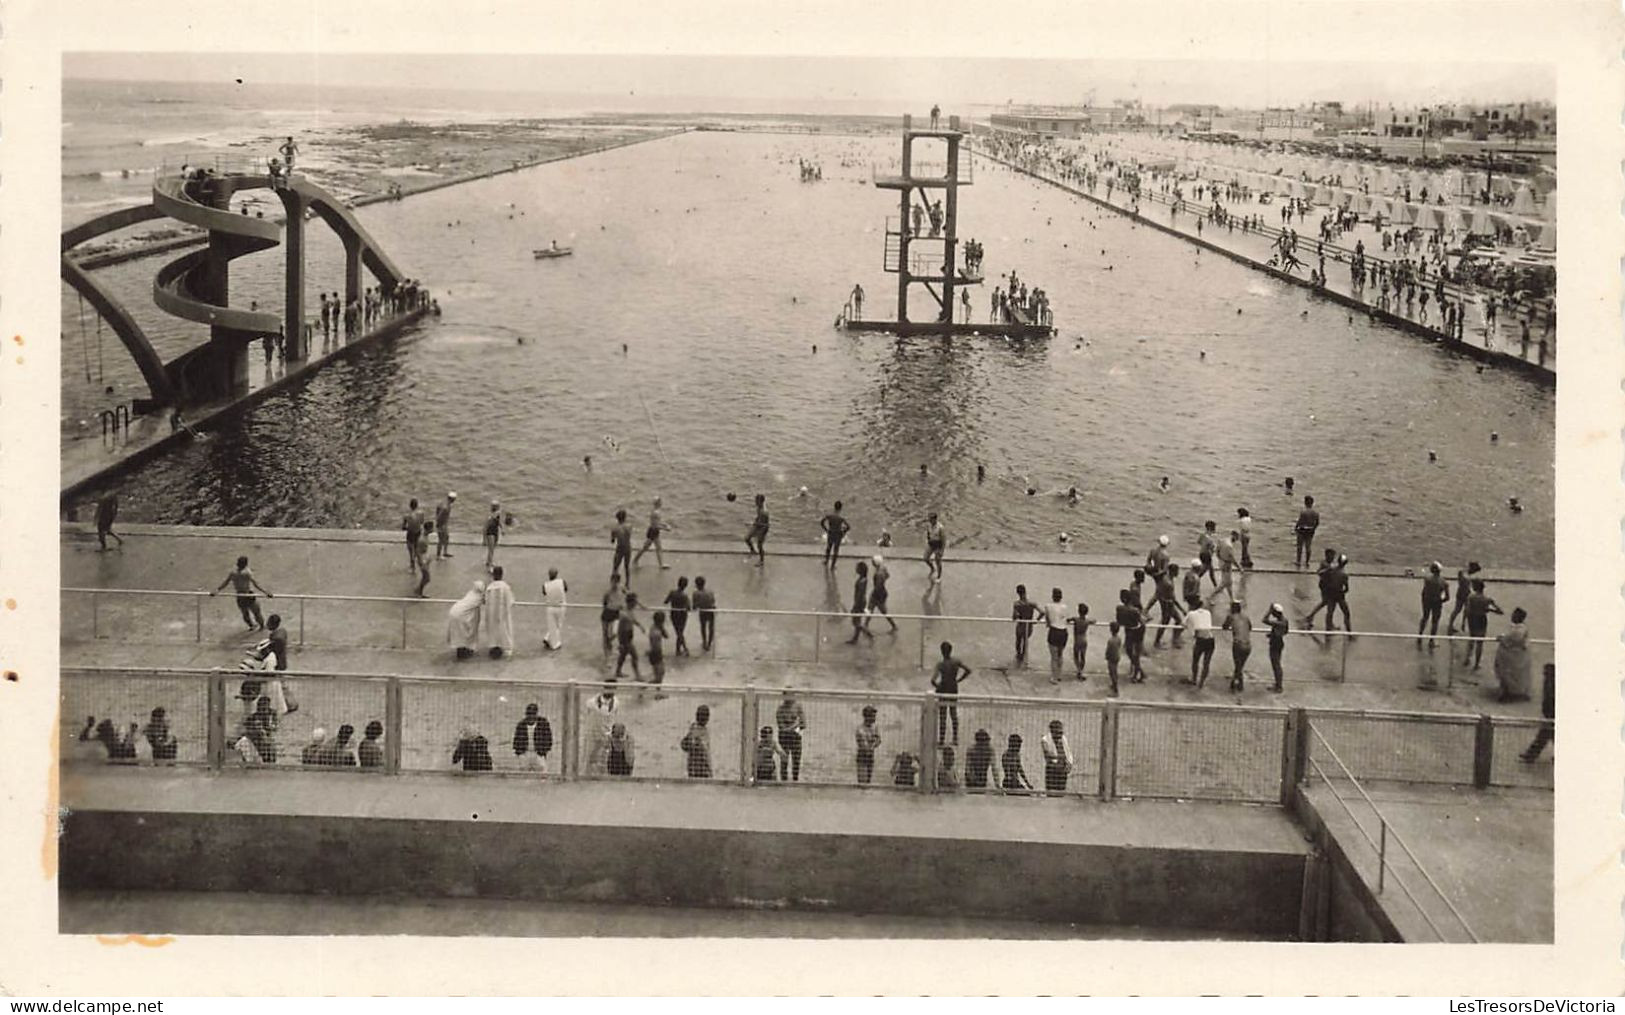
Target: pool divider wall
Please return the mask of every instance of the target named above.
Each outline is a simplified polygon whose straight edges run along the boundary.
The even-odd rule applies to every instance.
[[[75,809],[68,813],[60,840],[61,890],[204,891],[517,899],[559,902],[758,908],[1128,925],[1294,939],[1307,927],[1304,886],[1314,883],[1303,852],[1043,842],[981,837],[906,836],[837,830],[775,831],[735,828],[397,818],[336,815]],[[1109,819],[1108,807],[1079,808],[1078,821]],[[468,786],[470,808],[479,806],[479,791]]]

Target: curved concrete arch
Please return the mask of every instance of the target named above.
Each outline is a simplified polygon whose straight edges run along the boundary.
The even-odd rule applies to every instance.
[[[340,237],[348,248],[353,245],[359,246],[361,259],[388,290],[399,284],[405,276],[364,228],[351,210],[334,195],[302,176],[295,175],[290,178],[289,188],[301,197]]]
[[[150,204],[119,210],[96,218],[65,231],[61,239],[61,277],[105,319],[132,357],[148,387],[151,397],[159,404],[176,404],[178,391],[167,367],[140,326],[112,293],[70,257],[72,249],[94,238],[141,222],[163,217],[163,212]]]
[[[108,323],[129,352],[145,380],[152,398],[160,404],[169,405],[176,404],[178,392],[162,359],[140,327],[111,293],[64,254],[61,258],[61,277],[89,302]]]

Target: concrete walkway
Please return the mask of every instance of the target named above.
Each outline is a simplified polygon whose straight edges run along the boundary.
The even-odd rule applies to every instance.
[[[752,566],[736,549],[715,544],[676,544],[667,549],[668,572],[646,556],[631,584],[655,608],[680,575],[705,575],[722,609],[812,611],[820,616],[722,615],[713,653],[702,653],[691,622],[692,658],[669,657],[668,682],[701,685],[783,685],[922,692],[940,640],[949,639],[974,674],[965,693],[1099,699],[1107,693],[1103,652],[1110,610],[1135,561],[955,550],[939,585],[931,586],[915,551],[898,547],[889,560],[892,611],[931,619],[900,619],[895,634],[879,619],[874,640],[848,646],[852,565],[844,560],[833,577],[812,552],[770,555],[765,567]],[[285,618],[294,639],[293,667],[313,671],[477,675],[506,680],[598,680],[611,672],[599,639],[596,605],[606,586],[610,551],[584,540],[530,538],[503,546],[498,556],[520,601],[535,602],[550,566],[569,581],[572,604],[562,651],[543,650],[540,607],[520,607],[515,657],[457,664],[444,640],[448,604],[485,575],[481,548],[454,536],[452,560],[433,563],[429,602],[302,600],[298,596],[411,597],[415,589],[401,537],[379,532],[129,526],[123,548],[100,553],[88,526],[67,524],[60,544],[63,588],[207,591],[218,586],[240,553],[275,598],[264,605]],[[1255,636],[1243,694],[1225,691],[1232,664],[1222,641],[1205,691],[1174,680],[1189,671],[1189,649],[1154,648],[1146,657],[1147,682],[1122,685],[1122,700],[1387,709],[1538,717],[1538,702],[1503,705],[1494,700],[1493,639],[1476,674],[1463,661],[1466,644],[1417,645],[1413,637],[1302,635],[1287,641],[1285,694],[1272,694],[1263,637]],[[62,600],[63,665],[234,668],[248,636],[231,596],[137,596],[64,592]],[[1070,603],[1087,602],[1094,618],[1083,681],[1068,678],[1052,685],[1041,630],[1025,668],[1014,661],[1011,602],[1018,582],[1036,599],[1059,585]],[[1355,629],[1414,634],[1420,581],[1398,576],[1356,575],[1350,591]],[[1241,593],[1256,624],[1270,601],[1283,603],[1296,626],[1318,599],[1312,574],[1261,570],[1244,579]],[[1554,589],[1533,575],[1490,575],[1490,590],[1506,610],[1524,606],[1534,638],[1550,636]],[[1535,674],[1551,654],[1551,645],[1533,647]],[[460,512],[453,533],[474,527]],[[1493,616],[1490,637],[1504,629],[1504,618]]]

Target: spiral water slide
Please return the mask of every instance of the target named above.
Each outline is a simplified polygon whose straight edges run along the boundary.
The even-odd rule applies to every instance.
[[[187,362],[206,350],[197,348],[166,364],[138,324],[107,287],[68,256],[74,247],[98,236],[150,219],[169,217],[207,231],[207,244],[161,267],[153,281],[155,305],[175,317],[210,326],[214,355],[241,360],[247,344],[260,336],[277,333],[287,323],[288,358],[303,359],[304,226],[307,211],[317,215],[340,236],[346,255],[346,302],[360,296],[360,267],[367,266],[388,293],[405,277],[340,199],[299,174],[278,182],[258,173],[229,173],[192,181],[164,173],[154,182],[151,204],[112,213],[63,232],[61,277],[96,308],[126,346],[158,404],[177,404],[183,393]],[[287,242],[285,305],[282,314],[230,306],[229,263],[234,260]],[[269,188],[277,194],[287,213],[283,223],[231,212],[231,198],[237,191]]]

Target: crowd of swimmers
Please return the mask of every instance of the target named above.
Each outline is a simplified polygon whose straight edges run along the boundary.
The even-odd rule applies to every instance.
[[[1450,264],[1450,252],[1441,231],[1386,223],[1381,216],[1366,220],[1347,206],[1330,208],[1319,218],[1314,264],[1308,265],[1307,278],[1316,289],[1328,286],[1327,259],[1349,264],[1352,294],[1371,309],[1404,318],[1449,340],[1465,341],[1469,312],[1476,308],[1475,333],[1481,334],[1485,350],[1495,351],[1500,323],[1516,322],[1520,358],[1546,363],[1555,334],[1555,301],[1532,298],[1515,290],[1515,275],[1507,274],[1505,293],[1466,282]],[[1196,213],[1195,230],[1200,238],[1206,225],[1232,232],[1267,234],[1263,214],[1238,214],[1229,209],[1232,203],[1274,204],[1277,196],[1234,182],[1183,179],[1161,168],[1144,168],[1106,152],[1063,152],[1017,139],[995,135],[981,140],[994,154],[1092,193],[1103,187],[1108,202],[1115,190],[1127,194],[1135,215],[1142,190],[1168,204],[1171,222],[1187,209]],[[1306,267],[1293,221],[1304,226],[1314,207],[1307,198],[1280,197],[1280,224],[1266,265],[1292,275]],[[1351,251],[1334,244],[1364,220],[1375,226],[1384,257],[1369,256],[1361,239]],[[1425,189],[1416,195],[1425,203],[1429,196]]]
[[[811,162],[798,158],[798,166],[800,177],[800,182],[805,183],[818,182],[822,181],[822,171],[821,164]]]

